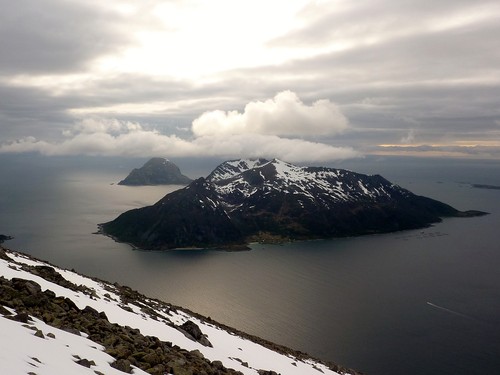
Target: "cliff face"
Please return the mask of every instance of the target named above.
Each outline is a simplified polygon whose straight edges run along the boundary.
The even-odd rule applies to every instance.
[[[189,184],[192,180],[186,176],[183,175],[177,165],[167,159],[161,158],[152,158],[141,167],[142,168],[132,170],[126,178],[118,183],[120,185],[141,186],[139,185],[154,185],[175,184],[184,185]]]
[[[479,213],[462,213],[450,206],[432,199],[416,195],[390,182],[378,175],[369,176],[344,170],[319,167],[300,167],[278,160],[231,160],[220,165],[205,179],[197,180],[187,187],[168,195],[152,206],[126,212],[114,220],[101,226],[103,232],[121,241],[128,242],[144,249],[164,249],[184,247],[215,247],[241,245],[250,241],[271,240],[296,240],[358,235],[425,227],[447,216],[472,216]]]

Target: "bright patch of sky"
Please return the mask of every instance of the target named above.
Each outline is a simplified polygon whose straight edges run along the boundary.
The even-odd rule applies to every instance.
[[[225,0],[209,1],[166,2],[159,3],[151,9],[152,16],[156,17],[162,25],[156,29],[146,29],[142,28],[131,31],[137,45],[127,49],[120,56],[112,56],[101,59],[97,65],[105,72],[118,71],[139,73],[146,71],[150,74],[172,76],[191,79],[199,79],[206,75],[231,69],[281,63],[298,52],[280,51],[265,46],[268,40],[286,32],[295,25],[295,14],[307,1],[263,1],[241,2]],[[129,15],[133,15],[133,8],[129,7]]]

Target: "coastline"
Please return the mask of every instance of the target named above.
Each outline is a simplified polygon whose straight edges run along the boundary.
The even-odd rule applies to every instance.
[[[288,243],[301,242],[328,240],[334,239],[378,235],[392,233],[397,233],[411,230],[428,228],[443,221],[443,219],[454,218],[473,218],[488,215],[491,213],[478,210],[465,210],[463,211],[457,210],[454,214],[450,215],[440,216],[437,221],[428,223],[424,225],[393,230],[380,230],[351,234],[339,235],[328,237],[313,236],[292,238],[277,234],[261,231],[258,233],[246,237],[244,243],[229,243],[224,245],[201,247],[191,246],[179,248],[160,248],[148,249],[142,248],[131,242],[121,240],[117,237],[106,232],[103,228],[103,224],[98,224],[98,230],[92,234],[102,235],[110,238],[117,243],[121,243],[130,246],[132,250],[145,251],[186,251],[207,250],[232,252],[247,251],[251,251],[251,244],[283,245]]]

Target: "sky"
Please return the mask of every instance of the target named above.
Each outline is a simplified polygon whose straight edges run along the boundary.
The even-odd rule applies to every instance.
[[[68,155],[196,157],[276,157],[292,162],[320,162],[379,155],[445,156],[500,159],[500,2],[496,1],[317,0],[260,0],[246,1],[224,0],[145,0],[141,1],[51,0],[0,1],[0,154],[33,152],[48,155]]]

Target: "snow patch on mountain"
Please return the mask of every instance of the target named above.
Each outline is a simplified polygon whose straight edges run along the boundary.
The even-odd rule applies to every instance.
[[[208,181],[212,182],[224,180],[235,176],[243,172],[269,163],[269,160],[258,158],[260,159],[240,159],[227,161],[218,166],[207,178]]]
[[[220,197],[225,200],[229,197],[241,199],[250,197],[258,191],[263,191],[266,195],[273,191],[293,194],[310,201],[318,200],[322,202],[343,201],[375,200],[382,197],[391,198],[391,193],[386,190],[384,184],[399,192],[404,190],[377,176],[367,176],[344,170],[320,167],[301,167],[276,159],[270,161],[263,159],[251,160],[245,159],[226,162],[217,167],[206,180],[213,183]]]

